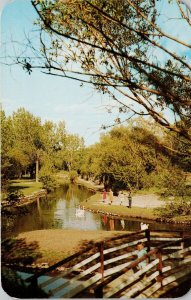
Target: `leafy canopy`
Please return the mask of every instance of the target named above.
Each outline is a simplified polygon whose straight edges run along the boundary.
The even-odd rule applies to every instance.
[[[26,55],[25,59],[18,56],[17,60],[30,74],[33,68],[41,68],[47,74],[74,79],[82,83],[90,83],[100,92],[109,95],[116,103],[117,108],[124,118],[129,118],[136,114],[145,116],[149,115],[161,125],[181,135],[189,141],[191,140],[190,122],[191,124],[190,111],[191,79],[190,75],[191,67],[189,57],[191,45],[184,38],[179,37],[181,32],[169,33],[168,25],[178,29],[177,22],[186,29],[188,37],[191,32],[191,18],[180,1],[169,1],[168,8],[177,10],[175,18],[164,17],[165,4],[161,10],[162,1],[144,0],[133,1],[129,0],[69,0],[62,0],[58,1],[52,0],[31,0],[32,4],[38,14],[39,38],[41,46],[38,50],[29,42],[29,47],[32,51],[32,56]],[[122,122],[121,116],[116,122]]]

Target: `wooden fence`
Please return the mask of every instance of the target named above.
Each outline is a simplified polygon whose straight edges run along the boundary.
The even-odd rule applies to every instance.
[[[50,298],[71,298],[79,295],[83,296],[85,292],[92,297],[104,298],[123,297],[129,298],[132,297],[153,297],[154,293],[161,294],[172,287],[174,282],[181,282],[188,279],[186,278],[191,275],[191,238],[152,236],[148,228],[147,230],[116,236],[101,242],[94,243],[48,268],[41,271],[27,280],[33,285],[37,285],[47,293]],[[147,251],[144,256],[137,258],[137,251],[136,246],[139,242],[143,242]],[[149,261],[143,269],[138,269],[139,263],[145,260]],[[63,271],[56,271],[61,267]]]

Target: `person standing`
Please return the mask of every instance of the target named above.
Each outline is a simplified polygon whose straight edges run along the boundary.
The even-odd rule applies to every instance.
[[[129,208],[133,207],[132,206],[132,197],[131,192],[130,190],[128,197],[129,204]]]
[[[118,198],[120,202],[120,205],[122,205],[124,198],[123,192],[121,191],[119,191]]]
[[[103,202],[105,202],[107,198],[107,193],[105,189],[104,189],[102,194],[102,198]]]
[[[112,205],[113,199],[113,193],[112,189],[110,189],[109,194],[110,205],[111,203]]]

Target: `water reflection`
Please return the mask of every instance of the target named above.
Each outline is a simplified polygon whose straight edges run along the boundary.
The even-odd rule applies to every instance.
[[[29,214],[20,216],[10,223],[12,234],[17,234],[21,232],[34,230],[55,228],[62,229],[71,229],[94,230],[120,230],[129,231],[140,230],[140,221],[136,219],[119,219],[106,215],[94,214],[88,211],[84,212],[83,216],[79,217],[76,213],[76,209],[82,201],[88,198],[92,195],[92,192],[80,186],[74,185],[64,185],[55,191],[55,192],[48,195],[47,198],[43,198],[39,199],[30,205]],[[182,225],[165,224],[150,222],[149,228],[152,230],[182,230]],[[2,219],[2,223],[5,224],[6,220]],[[184,228],[188,230],[191,228]]]

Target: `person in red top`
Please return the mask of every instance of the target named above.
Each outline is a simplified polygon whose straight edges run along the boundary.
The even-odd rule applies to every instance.
[[[103,201],[104,203],[107,197],[107,193],[105,189],[104,190],[102,196]]]

